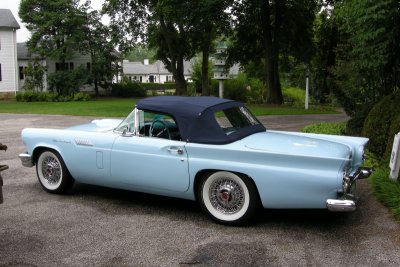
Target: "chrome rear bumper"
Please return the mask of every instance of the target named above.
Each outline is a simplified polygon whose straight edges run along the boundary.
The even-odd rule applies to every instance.
[[[355,201],[351,200],[330,199],[329,199],[326,202],[326,206],[329,211],[334,212],[346,212],[355,211],[356,209],[356,205]]]
[[[32,167],[34,166],[31,155],[30,155],[26,153],[21,153],[23,154],[19,154],[19,157],[23,166],[26,167]]]
[[[356,197],[354,196],[352,191],[354,188],[356,180],[368,178],[372,172],[371,168],[362,167],[351,175],[347,175],[347,173],[343,179],[343,182],[341,196],[339,199],[326,199],[326,206],[329,211],[336,212],[350,212],[356,210]]]

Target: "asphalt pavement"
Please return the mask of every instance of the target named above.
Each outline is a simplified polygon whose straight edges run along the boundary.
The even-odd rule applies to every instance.
[[[20,138],[20,131],[26,127],[38,127],[61,128],[90,121],[95,118],[48,115],[26,115],[0,114],[0,143],[7,144],[9,150],[0,152],[0,163],[9,165],[9,169],[3,172],[4,184],[3,189],[4,203],[0,205],[0,266],[231,266],[400,266],[400,228],[386,208],[376,201],[366,181],[359,182],[360,207],[353,213],[330,213],[326,211],[300,210],[261,210],[252,225],[244,227],[227,227],[212,222],[195,202],[81,184],[76,183],[68,195],[53,195],[42,190],[36,178],[35,169],[22,167],[17,155],[25,151]],[[295,131],[310,123],[325,121],[342,121],[348,119],[344,114],[334,115],[276,116],[259,117],[269,129]]]

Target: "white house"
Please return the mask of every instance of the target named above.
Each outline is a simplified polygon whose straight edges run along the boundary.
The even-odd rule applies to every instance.
[[[19,86],[19,90],[21,90],[25,82],[24,70],[28,65],[29,61],[33,59],[35,56],[30,54],[27,48],[26,43],[18,43],[17,46],[18,73]],[[92,67],[91,64],[91,59],[90,54],[83,55],[81,54],[76,54],[72,59],[65,62],[65,69],[73,70],[75,68],[82,65],[86,68],[89,73]],[[61,63],[47,58],[38,58],[38,59],[42,66],[46,67],[47,71],[44,77],[44,91],[47,91],[47,75],[56,71],[60,68]],[[93,91],[93,86],[89,85],[85,85],[80,91],[89,91],[87,92]]]
[[[168,71],[162,61],[158,60],[152,64],[149,64],[149,60],[145,59],[143,63],[141,62],[131,62],[127,60],[123,60],[123,75],[129,78],[129,80],[134,81],[145,83],[157,83],[174,82],[172,73]],[[193,69],[192,67],[195,62],[195,59],[188,61],[184,61],[184,76],[186,81],[191,81]],[[229,70],[229,76],[237,76],[239,73],[239,65],[235,63]]]
[[[158,60],[152,64],[149,64],[149,60],[145,59],[143,63],[141,62],[131,62],[127,60],[123,60],[123,72],[124,76],[128,77],[130,81],[135,81],[145,83],[157,83],[174,82],[172,73],[168,71],[162,61]],[[191,80],[192,63],[189,61],[184,61],[184,75],[186,80]]]
[[[16,31],[20,27],[10,10],[6,9],[0,9],[0,93],[12,92],[16,92],[18,89],[18,75],[17,54]]]

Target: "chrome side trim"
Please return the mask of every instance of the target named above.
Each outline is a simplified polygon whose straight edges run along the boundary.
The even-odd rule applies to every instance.
[[[26,153],[21,153],[23,154],[19,154],[19,157],[23,166],[26,167],[32,167],[34,166],[31,155],[30,155]]]
[[[326,200],[326,206],[329,211],[334,212],[348,212],[355,211],[356,209],[356,203],[352,200],[343,200],[333,199],[330,199]]]

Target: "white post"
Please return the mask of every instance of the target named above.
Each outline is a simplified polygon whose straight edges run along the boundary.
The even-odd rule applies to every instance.
[[[306,85],[305,100],[305,110],[308,110],[309,94],[309,78],[307,74],[306,81]]]
[[[395,135],[393,145],[390,162],[389,166],[391,171],[390,172],[390,178],[393,180],[397,180],[399,175],[400,163],[400,131],[399,133]]]
[[[223,98],[224,83],[224,80],[219,80],[219,97],[222,98]]]

